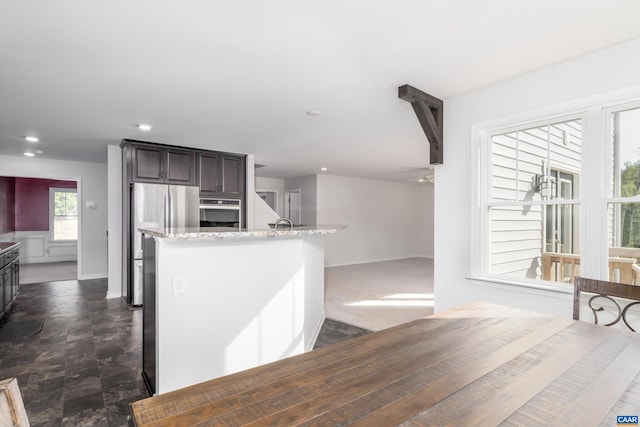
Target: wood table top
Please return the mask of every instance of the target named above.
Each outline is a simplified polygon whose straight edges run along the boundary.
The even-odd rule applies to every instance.
[[[544,315],[493,304],[478,302],[272,363],[132,403],[131,410],[135,426],[217,426],[221,425],[324,426],[350,425],[361,426],[443,426],[447,425],[482,426],[501,425],[526,426],[576,426],[617,425],[616,416],[640,415],[640,335],[581,321]]]

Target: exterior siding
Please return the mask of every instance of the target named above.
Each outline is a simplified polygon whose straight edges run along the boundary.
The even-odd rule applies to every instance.
[[[536,188],[536,175],[548,173],[549,168],[574,175],[573,196],[578,199],[579,176],[581,169],[581,147],[582,133],[580,119],[538,127],[491,136],[491,154],[492,164],[490,181],[491,185],[490,196],[493,202],[514,202],[513,205],[499,205],[490,207],[490,270],[492,274],[506,275],[510,277],[538,279],[542,278],[541,259],[545,242],[544,227],[544,205],[524,205],[518,202],[541,202],[543,198]],[[576,223],[573,228],[576,236],[578,228]],[[574,240],[574,247],[579,247]]]

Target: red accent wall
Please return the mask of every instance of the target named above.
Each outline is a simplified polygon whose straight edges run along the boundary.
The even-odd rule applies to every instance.
[[[15,231],[15,178],[11,177],[0,177],[0,234],[8,233]]]
[[[74,181],[66,181],[15,177],[15,231],[45,231],[49,230],[49,187],[66,188],[77,188],[77,183]]]

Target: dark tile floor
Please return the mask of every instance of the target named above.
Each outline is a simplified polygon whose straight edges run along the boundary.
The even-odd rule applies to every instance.
[[[353,338],[371,333],[371,331],[351,325],[335,320],[326,318],[319,333],[314,346],[314,350],[343,340]]]
[[[17,377],[31,426],[128,426],[128,403],[148,396],[141,377],[141,353],[142,309],[130,309],[118,299],[106,299],[107,279],[81,281],[65,281],[23,285],[11,311],[2,323],[26,320],[43,320],[44,324],[40,334],[24,338],[15,338],[8,342],[0,342],[0,379]],[[369,331],[327,318],[320,332],[315,348],[368,333]]]
[[[26,410],[32,426],[127,426],[128,403],[148,396],[140,375],[141,367],[141,351],[142,313],[140,309],[130,310],[118,299],[106,300],[107,279],[97,280],[49,282],[38,284],[23,285],[11,311],[3,322],[13,322],[30,319],[44,320],[42,331],[36,335],[0,343],[0,378],[17,377]]]

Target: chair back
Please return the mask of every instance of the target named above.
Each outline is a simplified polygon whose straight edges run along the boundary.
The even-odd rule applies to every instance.
[[[597,313],[605,310],[604,306],[596,306],[595,300],[601,298],[611,301],[617,308],[618,311],[616,319],[604,325],[609,326],[616,324],[621,320],[632,331],[636,332],[634,328],[627,322],[627,313],[629,308],[640,303],[640,286],[584,278],[576,275],[574,285],[573,315],[573,319],[579,320],[580,306],[580,293],[584,292],[596,294],[590,298],[588,304],[594,315],[594,322],[598,325],[598,320]],[[621,298],[633,301],[628,303],[622,308],[617,300],[612,297]]]

